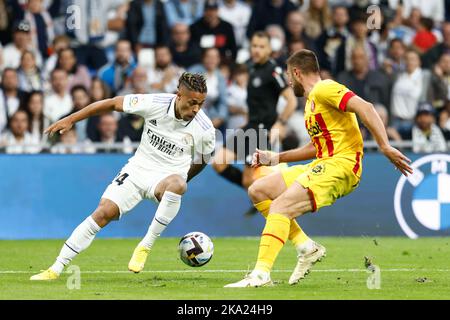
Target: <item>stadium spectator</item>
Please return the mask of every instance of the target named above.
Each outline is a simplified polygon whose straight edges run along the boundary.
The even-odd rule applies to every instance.
[[[22,56],[20,65],[17,71],[19,82],[19,89],[25,92],[29,92],[37,90],[40,91],[44,90],[44,82],[42,74],[39,68],[37,67],[34,53],[30,51],[25,51]]]
[[[434,67],[433,70],[430,82],[430,87],[428,91],[428,96],[427,100],[432,104],[435,109],[442,110],[445,106],[447,101],[450,100],[450,52],[448,53],[444,53]]]
[[[108,85],[99,78],[95,76],[92,80],[92,84],[90,90],[90,103],[103,100],[112,97],[112,94]],[[99,137],[97,128],[99,120],[99,116],[95,116],[88,118],[87,134],[89,139],[92,141],[98,141]]]
[[[175,93],[177,89],[178,80],[184,70],[172,63],[172,56],[169,47],[165,46],[157,46],[154,51],[155,55],[155,63],[154,67],[149,69],[148,76],[150,86],[153,91],[168,93]]]
[[[70,3],[78,8],[78,12],[81,18],[80,21],[75,21],[71,15],[66,16],[67,35],[72,38],[72,46],[75,50],[78,63],[84,65],[93,70],[97,70],[108,62],[103,44],[108,28],[114,26],[109,24],[108,13],[110,10],[117,9],[123,4],[123,0],[112,0],[108,1],[100,0],[70,0]]]
[[[205,4],[203,17],[190,26],[191,34],[191,41],[199,44],[202,49],[210,48],[214,47],[219,49],[223,61],[235,61],[237,54],[237,46],[232,25],[219,17],[218,10],[218,4],[217,0],[207,0]]]
[[[330,11],[327,0],[311,0],[308,8],[305,12],[305,20],[308,22],[305,26],[305,34],[312,39],[316,40],[324,31],[331,26],[332,19]]]
[[[70,91],[73,103],[73,109],[69,114],[62,116],[65,117],[84,108],[90,104],[90,99],[88,91],[84,86],[80,85],[76,85]],[[87,134],[88,124],[89,124],[88,119],[78,122],[74,125],[77,133],[77,137],[79,141],[84,141],[88,138]]]
[[[284,66],[286,61],[288,57],[287,54],[287,50],[285,38],[285,34],[281,26],[277,25],[268,25],[265,31],[269,34],[270,38],[271,47],[272,51],[271,58],[275,60],[278,65]]]
[[[408,1],[403,1],[405,6],[405,14],[408,14],[408,10],[412,11],[414,9],[421,12],[422,16],[435,20],[437,22],[441,22],[445,20],[445,13],[444,0],[429,0],[425,1],[421,0],[406,0]]]
[[[130,94],[143,94],[152,93],[153,91],[150,85],[148,75],[148,71],[144,67],[138,66],[134,69],[129,82],[125,88],[117,94],[123,96]]]
[[[249,23],[252,12],[251,7],[246,3],[241,1],[235,0],[222,0],[219,5],[219,17],[233,26],[237,46],[241,48],[246,46],[248,41],[246,37],[246,33],[247,27]]]
[[[450,103],[448,100],[443,111],[441,111],[439,118],[439,125],[441,129],[443,131],[446,138],[446,140],[450,140]]]
[[[421,18],[419,26],[415,36],[413,40],[413,45],[415,49],[422,54],[426,52],[431,48],[437,43],[437,38],[432,31],[434,23],[432,19],[428,18]]]
[[[70,130],[59,136],[59,141],[49,149],[52,154],[78,154],[82,153],[86,154],[95,153],[95,149],[89,140],[83,141],[85,142],[80,143],[77,135],[77,131],[75,128],[71,128]]]
[[[205,74],[208,91],[208,95],[204,104],[203,109],[211,120],[215,128],[219,129],[220,127],[222,130],[228,115],[226,81],[219,69],[220,61],[220,54],[218,48],[209,48],[204,51],[202,58],[202,64],[193,66],[189,71],[195,73]]]
[[[98,124],[99,138],[98,142],[107,144],[111,144],[122,141],[121,140],[118,135],[118,125],[116,117],[113,114],[109,113],[100,116],[100,120]]]
[[[68,0],[54,0],[52,1],[46,1],[46,5],[47,9],[51,16],[53,21],[55,36],[62,35],[66,33],[66,26],[67,28],[66,20],[68,12],[67,8],[68,8]]]
[[[398,142],[402,141],[402,138],[399,132],[393,127],[389,125],[389,114],[387,109],[384,105],[380,104],[375,104],[374,106],[384,125],[388,136],[389,140]],[[372,140],[373,138],[371,135],[367,134],[367,138]]]
[[[387,56],[384,60],[382,66],[383,69],[386,74],[392,77],[396,77],[400,73],[404,72],[406,70],[405,59],[406,52],[406,48],[403,42],[399,38],[395,38],[390,41]]]
[[[247,32],[247,37],[250,38],[257,31],[263,31],[268,25],[275,24],[279,25],[284,27],[289,12],[297,10],[299,7],[289,0],[262,0],[258,1],[255,1],[252,10],[252,14],[248,25]]]
[[[115,60],[101,68],[98,73],[99,77],[110,87],[113,92],[117,92],[121,90],[125,86],[126,82],[131,75],[136,66],[132,52],[131,43],[127,40],[121,40],[116,44]]]
[[[5,129],[11,116],[18,110],[20,106],[25,94],[19,89],[18,76],[16,70],[11,68],[6,68],[3,72],[1,81],[0,94],[0,134]]]
[[[90,93],[91,103],[102,100],[112,97],[112,94],[108,85],[104,82],[98,77],[93,77],[90,89]]]
[[[442,33],[443,39],[442,43],[439,43],[432,48],[428,51],[422,57],[422,63],[424,68],[432,68],[433,64],[437,61],[442,54],[450,51],[450,22],[444,22],[442,25]]]
[[[69,130],[63,134],[59,136],[59,141],[49,149],[52,154],[66,154],[81,153],[82,150],[78,147],[77,146],[78,142],[77,133],[76,129],[74,127]]]
[[[100,119],[98,124],[99,140],[94,142],[99,142],[105,145],[97,150],[97,152],[117,152],[118,149],[111,146],[116,143],[123,142],[125,147],[118,151],[125,153],[131,153],[133,150],[130,139],[127,137],[120,137],[118,130],[118,123],[116,117],[111,113],[100,115]]]
[[[55,69],[51,74],[51,84],[52,90],[45,95],[44,104],[44,114],[52,123],[57,121],[63,116],[72,111],[73,105],[69,90],[69,84],[68,75],[66,71],[61,69]]]
[[[119,121],[119,136],[125,136],[129,137],[131,141],[139,142],[141,138],[143,129],[145,123],[143,118],[137,115],[131,114],[122,114]],[[150,87],[147,74],[149,74],[145,68],[138,66],[134,71],[131,77],[130,86],[121,91],[118,95],[124,96],[130,94],[145,94],[153,92],[153,89]]]
[[[292,41],[288,43],[288,54],[290,55],[302,49],[308,49],[306,46],[305,42],[302,40],[292,40]]]
[[[12,41],[13,21],[15,20],[14,13],[9,0],[0,0],[0,47]],[[1,61],[0,63],[1,68]],[[0,59],[1,60],[1,55]]]
[[[56,68],[65,70],[67,72],[69,79],[69,90],[73,88],[74,86],[81,85],[87,88],[91,87],[91,78],[87,67],[78,63],[74,50],[70,48],[66,48],[59,51],[57,64]]]
[[[408,27],[415,33],[420,29],[421,25],[421,21],[423,17],[421,11],[417,8],[412,8],[412,11],[411,9],[410,14],[407,20],[402,23],[404,24]],[[412,41],[414,38],[413,36]]]
[[[248,121],[247,91],[247,87],[249,75],[247,69],[245,65],[237,65],[234,69],[232,73],[232,81],[231,85],[227,89],[227,100],[229,117],[227,123],[227,129],[236,129],[244,127]]]
[[[303,15],[300,11],[292,11],[287,14],[285,25],[286,29],[286,38],[288,42],[292,40],[293,39],[304,39],[306,36],[304,30],[305,23],[305,19]]]
[[[445,19],[446,21],[450,21],[450,3],[449,1],[445,1]]]
[[[399,75],[393,86],[392,93],[392,98],[391,109],[393,117],[393,124],[402,135],[404,131],[409,131],[412,125],[419,103],[425,101],[429,86],[431,75],[429,71],[430,70],[422,69],[418,53],[410,49],[406,54],[406,71]]]
[[[126,22],[126,37],[130,42],[137,55],[141,48],[151,48],[158,44],[166,44],[169,39],[169,29],[166,16],[162,2],[159,0],[132,0],[130,4]]]
[[[28,131],[30,132],[34,141],[39,141],[43,143],[47,141],[47,137],[44,133],[44,131],[48,126],[50,124],[49,120],[45,117],[43,112],[44,108],[44,96],[43,92],[39,91],[32,91],[28,96],[26,102],[22,108],[28,115],[29,119],[30,118]]]
[[[368,38],[368,30],[367,26],[366,21],[363,17],[359,17],[352,21],[351,26],[352,34],[347,37],[339,47],[337,52],[336,63],[336,68],[337,69],[333,70],[335,75],[344,70],[351,70],[351,54],[354,47],[358,46],[362,46],[367,53],[368,59],[369,69],[372,70],[376,69],[378,67],[377,54],[377,50],[375,44],[371,43]]]
[[[34,49],[38,50],[43,59],[45,59],[49,56],[49,46],[52,42],[55,36],[52,18],[46,8],[43,0],[27,0],[27,4],[23,10],[20,6],[16,6],[16,18],[29,22],[30,28],[31,41]]]
[[[404,11],[403,6],[398,6],[392,19],[386,21],[387,27],[389,31],[389,39],[399,39],[407,46],[411,45],[416,32],[416,30],[408,26],[412,24],[403,18],[403,13]],[[409,16],[409,20],[414,19],[412,20],[417,20],[414,16]],[[406,26],[405,22],[408,24]]]
[[[178,23],[174,25],[171,31],[171,35],[170,48],[173,59],[173,62],[177,65],[186,69],[192,66],[192,65],[200,63],[201,59],[201,50],[198,44],[190,41],[191,36],[189,26],[187,25]]]
[[[125,115],[120,118],[118,126],[119,126],[118,131],[120,136],[127,137],[133,142],[139,142],[141,138],[144,127],[145,122],[143,118],[139,116],[130,114],[129,115]]]
[[[6,153],[10,154],[29,153],[38,153],[41,151],[41,147],[38,146],[40,140],[35,140],[28,130],[29,128],[29,118],[27,113],[23,110],[17,110],[12,116],[10,120],[10,125],[8,130],[0,136],[0,148],[5,148]]]
[[[29,50],[35,53],[36,57],[37,65],[42,67],[42,58],[39,53],[39,52],[34,49],[31,42],[30,27],[29,23],[25,21],[20,21],[16,26],[14,30],[13,37],[13,42],[6,45],[3,49],[3,67],[18,68],[20,64],[20,62],[23,52]]]
[[[101,47],[103,47],[106,53],[107,59],[108,61],[112,61],[114,58],[115,48],[117,43],[120,39],[124,37],[126,28],[126,23],[127,15],[129,8],[129,4],[130,0],[119,0],[117,7],[111,8],[107,11],[108,27],[103,40],[101,43]]]
[[[446,142],[443,134],[439,126],[435,124],[435,118],[434,109],[429,103],[422,103],[419,107],[415,116],[415,123],[411,130],[410,135],[406,137],[412,140],[413,146],[413,151],[416,153],[446,152],[447,148]]]
[[[376,68],[380,67],[381,63],[385,60],[388,55],[388,53],[390,42],[390,38],[388,26],[386,23],[382,23],[379,29],[370,31],[369,41],[372,43],[376,45],[377,50],[377,54],[376,59],[378,64]]]
[[[168,25],[171,29],[175,24],[180,23],[190,25],[202,17],[203,13],[204,5],[204,0],[167,0],[163,2]]]
[[[52,48],[52,52],[45,62],[43,70],[43,73],[44,79],[48,80],[48,79],[50,75],[51,71],[55,69],[58,62],[59,53],[64,49],[66,49],[70,48],[70,38],[69,38],[65,35],[59,35],[54,38]]]
[[[292,11],[288,13],[286,20],[286,38],[288,43],[298,40],[304,42],[307,48],[311,50],[315,50],[315,44],[313,40],[306,35],[304,29],[305,23],[305,19],[301,12],[297,11]]]
[[[337,78],[337,81],[343,84],[353,91],[356,94],[362,98],[373,103],[380,103],[384,105],[390,105],[390,79],[383,73],[377,70],[370,70],[369,67],[367,53],[363,47],[358,46],[353,48],[351,55],[351,64],[352,66],[350,71],[344,71],[339,74]]]
[[[231,69],[230,64],[225,63],[221,62],[219,66],[219,69],[221,73],[225,80],[227,87],[230,85],[231,85]],[[235,65],[236,64],[233,64],[233,68]]]
[[[346,7],[342,6],[336,6],[332,12],[332,25],[324,30],[320,36],[316,40],[318,59],[322,69],[331,71],[335,69],[337,51],[340,46],[350,34],[347,26],[349,19],[348,11]]]

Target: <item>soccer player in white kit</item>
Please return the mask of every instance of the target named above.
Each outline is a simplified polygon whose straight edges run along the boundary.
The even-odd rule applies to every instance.
[[[188,181],[201,172],[215,148],[215,130],[210,120],[201,109],[206,98],[207,90],[205,78],[201,75],[185,72],[179,79],[178,92],[174,94],[144,94],[121,96],[96,102],[50,126],[46,131],[50,136],[56,133],[62,134],[72,128],[75,123],[91,116],[107,112],[117,111],[140,115],[146,120],[140,144],[135,154],[106,189],[96,210],[76,228],[63,246],[55,262],[49,269],[31,277],[30,280],[56,280],[72,259],[89,246],[98,232],[110,222],[117,219],[134,208],[142,199],[150,199],[160,203],[146,235],[136,248],[128,265],[129,270],[137,273],[143,270],[148,255],[155,241],[177,214],[179,210],[182,196],[186,190]]]

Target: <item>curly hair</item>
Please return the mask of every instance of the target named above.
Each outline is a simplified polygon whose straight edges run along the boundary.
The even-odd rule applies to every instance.
[[[206,81],[205,77],[201,74],[195,74],[187,72],[184,72],[181,76],[179,80],[178,88],[182,87],[181,86],[181,85],[185,86],[188,90],[200,93],[207,93],[207,88]]]

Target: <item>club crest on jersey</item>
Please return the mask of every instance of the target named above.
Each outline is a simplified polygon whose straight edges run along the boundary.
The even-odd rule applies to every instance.
[[[257,88],[261,86],[262,82],[261,78],[257,77],[253,79],[252,84],[255,88]]]
[[[192,145],[193,143],[193,137],[190,135],[189,134],[185,135],[182,139],[182,142],[187,145]]]
[[[413,162],[411,166],[414,170],[413,174],[406,177],[402,175],[397,184],[394,195],[394,203],[395,215],[401,228],[407,236],[413,239],[422,236],[450,236],[450,175],[448,172],[448,165],[450,162],[450,155],[446,154],[434,154],[422,157]]]
[[[315,175],[320,175],[324,173],[325,171],[325,165],[323,164],[319,164],[315,166],[311,169],[311,173]]]

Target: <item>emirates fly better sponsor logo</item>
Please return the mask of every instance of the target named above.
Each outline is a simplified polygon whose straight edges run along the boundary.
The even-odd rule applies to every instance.
[[[154,147],[158,150],[167,154],[171,156],[180,155],[184,153],[184,148],[178,146],[174,143],[169,141],[165,138],[156,134],[150,129],[147,130],[147,135],[150,141],[150,145]]]

